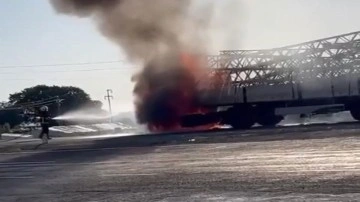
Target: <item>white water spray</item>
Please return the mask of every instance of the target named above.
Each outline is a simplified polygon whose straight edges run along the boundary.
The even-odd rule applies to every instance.
[[[84,115],[65,115],[59,116],[52,118],[55,120],[81,120],[85,121],[98,120],[102,120],[109,119],[113,116],[107,116],[91,115],[86,115],[82,114]]]
[[[63,115],[58,116],[53,118],[54,120],[73,121],[97,121],[110,119],[112,116],[108,114],[104,113],[92,113],[88,111],[90,110],[77,110],[79,111],[75,111],[69,112]]]

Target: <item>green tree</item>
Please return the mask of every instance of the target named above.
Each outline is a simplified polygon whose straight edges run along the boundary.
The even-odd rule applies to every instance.
[[[5,125],[3,124],[9,123],[11,127],[13,127],[23,122],[23,117],[21,115],[22,110],[16,110],[14,109],[10,110],[0,109],[0,125]]]
[[[85,106],[91,106],[100,110],[102,105],[100,101],[95,101],[91,100],[90,96],[83,90],[77,87],[69,86],[53,86],[39,85],[34,87],[26,88],[20,92],[16,93],[10,95],[9,100],[10,104],[14,106],[20,106],[26,108],[35,109],[45,105],[49,107],[49,111],[52,116],[56,116],[70,111],[79,109]]]

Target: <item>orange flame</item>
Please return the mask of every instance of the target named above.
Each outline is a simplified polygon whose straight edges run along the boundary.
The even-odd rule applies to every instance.
[[[139,121],[147,124],[149,130],[154,132],[171,131],[180,131],[198,130],[211,129],[217,125],[217,123],[213,123],[197,127],[187,128],[183,128],[181,125],[181,120],[183,116],[193,114],[203,114],[211,111],[211,109],[203,106],[197,101],[198,87],[198,81],[205,78],[208,79],[216,79],[214,75],[210,77],[206,67],[202,62],[200,58],[202,58],[189,54],[184,53],[179,55],[180,62],[180,66],[175,69],[170,71],[177,71],[178,73],[174,73],[176,76],[170,87],[159,95],[157,94],[163,87],[161,82],[154,86],[149,79],[146,78],[150,76],[145,72],[135,77],[137,83],[135,87],[134,92],[137,98],[135,102],[136,107],[140,114],[144,114],[144,110],[151,114],[151,110],[155,110],[155,113],[165,113],[158,115],[162,118],[148,120],[147,117],[138,117]],[[158,108],[152,109],[153,105],[149,104],[153,102],[154,99]],[[156,78],[164,80],[169,78],[163,78],[163,74]],[[149,71],[156,71],[153,69],[149,69]]]

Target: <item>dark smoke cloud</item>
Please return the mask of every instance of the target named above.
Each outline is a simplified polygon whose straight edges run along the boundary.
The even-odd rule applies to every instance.
[[[121,47],[131,61],[144,63],[144,70],[134,77],[132,81],[136,82],[134,93],[136,97],[137,116],[139,123],[160,123],[169,122],[169,127],[177,117],[181,106],[185,108],[186,102],[182,99],[186,98],[182,89],[187,89],[186,95],[194,92],[195,82],[190,72],[183,68],[179,56],[183,53],[203,53],[205,49],[206,29],[210,15],[210,9],[194,14],[191,0],[51,0],[52,4],[57,12],[63,14],[72,15],[80,17],[91,17],[96,21],[102,34],[110,39]]]
[[[181,112],[183,112],[193,107],[194,101],[192,97],[184,97],[185,94],[189,95],[193,95],[194,86],[196,86],[194,74],[182,66],[181,59],[177,54],[172,56],[166,55],[165,57],[159,58],[153,61],[149,62],[137,79],[137,84],[134,90],[134,94],[140,96],[137,105],[138,110],[137,115],[139,123],[148,123],[150,119],[154,125],[159,125],[170,128],[176,124]]]
[[[98,9],[107,9],[115,5],[120,1],[118,0],[54,0],[52,2],[55,7],[59,12],[78,15],[84,15],[84,16],[88,15],[92,15],[92,12],[96,11]]]
[[[200,35],[199,24],[195,19],[190,17],[191,0],[51,0],[52,4],[57,12],[82,17],[93,17],[99,25],[100,31],[107,37],[121,46],[130,59],[144,61],[174,50],[185,49],[192,49],[200,46]],[[207,24],[203,20],[200,24]]]

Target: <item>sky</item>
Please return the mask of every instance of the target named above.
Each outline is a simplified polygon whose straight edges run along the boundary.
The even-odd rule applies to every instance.
[[[107,89],[112,89],[114,98],[113,103],[115,111],[132,111],[132,89],[133,85],[130,80],[132,74],[137,71],[137,66],[127,61],[120,48],[114,45],[100,34],[91,20],[57,15],[53,10],[47,0],[0,0],[0,101],[6,101],[11,93],[18,92],[25,88],[40,84],[53,85],[70,85],[80,87],[90,94],[91,98],[103,101]],[[273,48],[360,30],[360,11],[360,0],[354,0],[225,0],[221,1],[213,0],[197,0],[204,4],[212,3],[216,5],[217,11],[214,18],[216,22],[211,29],[211,51],[230,49],[250,49]],[[120,61],[108,64],[66,65],[59,64],[97,63],[104,61]],[[49,64],[58,64],[54,66],[43,66]]]

